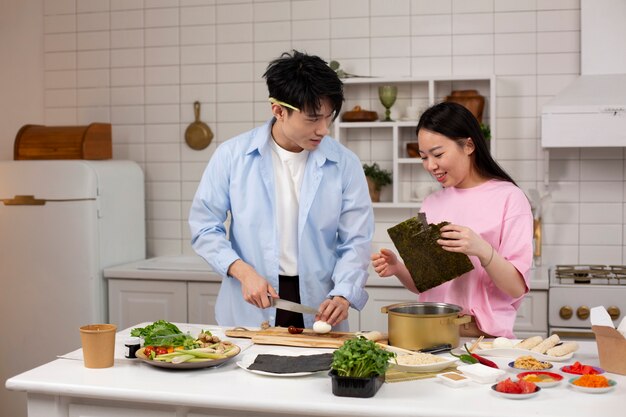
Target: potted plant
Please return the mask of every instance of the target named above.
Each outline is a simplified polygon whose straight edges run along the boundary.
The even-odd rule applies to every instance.
[[[378,164],[375,162],[371,165],[363,164],[364,173],[368,182],[369,191],[372,202],[380,202],[380,192],[382,187],[388,185],[392,183],[392,173],[389,171],[380,168]]]
[[[490,148],[490,144],[491,134],[490,126],[483,123],[480,123],[480,125],[481,131],[486,142],[488,149]]]
[[[330,375],[332,379],[332,393],[337,396],[360,397],[365,398],[374,396],[385,380],[385,373],[389,365],[389,360],[396,355],[380,347],[373,341],[366,339],[363,335],[356,338],[347,340],[342,346],[333,353]]]

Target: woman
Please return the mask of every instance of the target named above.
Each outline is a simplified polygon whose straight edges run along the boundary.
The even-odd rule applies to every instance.
[[[427,109],[420,119],[416,130],[420,155],[425,169],[442,185],[443,189],[428,196],[424,201],[421,210],[425,213],[429,223],[451,222],[441,229],[441,238],[437,242],[444,250],[463,253],[469,256],[474,266],[473,270],[459,277],[419,294],[407,268],[394,253],[386,249],[372,255],[372,265],[380,277],[396,276],[406,288],[419,295],[419,300],[425,302],[443,302],[461,306],[464,314],[472,316],[472,321],[460,329],[462,336],[513,337],[513,328],[517,309],[524,295],[529,291],[527,275],[532,261],[532,215],[528,199],[514,181],[492,158],[476,118],[464,107],[456,103],[444,102]]]

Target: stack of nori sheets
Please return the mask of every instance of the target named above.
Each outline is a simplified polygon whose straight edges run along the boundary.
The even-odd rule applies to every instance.
[[[459,253],[445,251],[436,241],[440,238],[440,229],[450,222],[442,222],[438,224],[428,224],[424,213],[419,213],[417,217],[413,217],[389,229],[388,233],[410,273],[418,291],[423,292],[455,278],[472,270],[473,266],[467,255]]]
[[[322,354],[291,356],[285,356],[270,354],[258,354],[253,363],[249,365],[247,369],[280,374],[285,373],[314,372],[326,370],[330,369],[333,358],[333,353],[324,353]]]

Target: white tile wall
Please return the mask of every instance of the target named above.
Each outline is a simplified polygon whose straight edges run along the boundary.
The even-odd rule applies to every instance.
[[[436,75],[492,73],[497,74],[498,158],[524,188],[537,188],[543,184],[544,153],[540,145],[540,107],[580,73],[580,0],[344,0],[340,1],[320,0],[44,0],[45,117],[48,125],[109,120],[113,125],[114,157],[139,161],[146,174],[148,252],[149,256],[191,253],[186,217],[197,183],[216,145],[263,122],[269,115],[266,89],[261,76],[269,60],[292,47],[340,61],[346,71],[362,75]],[[549,152],[550,197],[544,204],[544,263],[626,263],[626,171],[623,148],[599,150],[562,149]],[[192,151],[183,142],[184,131],[193,118],[192,104],[196,99],[202,102],[201,118],[211,126],[216,138],[206,150]],[[360,133],[366,140],[352,140],[348,146],[364,160],[375,158],[384,166],[390,166],[392,157],[388,139],[366,130]],[[375,209],[377,223],[374,247],[391,246],[385,229],[416,213],[409,209]],[[410,196],[412,181],[430,181],[419,165],[403,170],[401,188]],[[411,102],[423,106],[428,92],[402,90],[398,101],[404,106]],[[376,109],[380,104],[368,95],[348,97],[346,108],[364,101]]]

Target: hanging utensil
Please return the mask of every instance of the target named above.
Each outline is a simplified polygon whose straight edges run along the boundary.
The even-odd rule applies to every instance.
[[[188,126],[185,132],[185,140],[189,147],[195,150],[201,150],[207,147],[213,139],[214,135],[209,126],[200,120],[200,101],[194,101],[194,109],[195,121]]]

